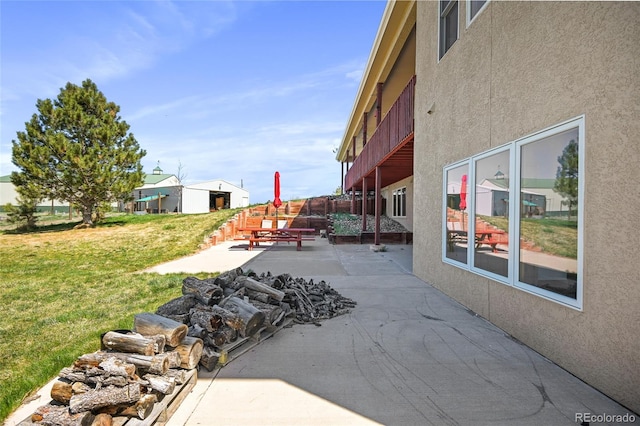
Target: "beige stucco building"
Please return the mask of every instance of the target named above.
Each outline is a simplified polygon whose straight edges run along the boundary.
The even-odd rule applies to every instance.
[[[504,2],[494,1],[388,2],[336,159],[343,164],[344,191],[375,192],[377,199],[386,198],[386,214],[403,222],[413,233],[415,274],[634,412],[640,412],[640,278],[637,218],[639,209],[640,153],[637,141],[640,134],[640,2]]]

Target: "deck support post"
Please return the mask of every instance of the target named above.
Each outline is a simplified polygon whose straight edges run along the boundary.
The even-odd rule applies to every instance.
[[[362,183],[362,232],[366,232],[367,226],[367,200],[368,202],[367,193],[367,181],[366,177],[364,177]]]
[[[381,194],[381,189],[382,171],[380,166],[377,166],[375,170],[375,224],[374,245],[380,245],[380,220],[382,203]]]

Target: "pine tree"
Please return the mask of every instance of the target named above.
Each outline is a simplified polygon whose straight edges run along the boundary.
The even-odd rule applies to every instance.
[[[571,217],[572,207],[578,205],[578,145],[576,141],[572,139],[563,150],[562,155],[557,158],[559,165],[556,174],[556,178],[553,190],[565,198],[562,203],[568,206],[568,217]]]
[[[93,226],[93,213],[100,203],[117,201],[127,197],[133,189],[143,183],[141,159],[146,154],[129,130],[130,126],[118,115],[120,107],[106,98],[92,81],[87,78],[80,87],[68,82],[55,100],[37,100],[36,105],[38,111],[26,125],[26,131],[17,133],[18,141],[12,141],[12,161],[21,171],[12,173],[11,179],[16,187],[31,185],[39,190],[44,198],[63,200],[77,206],[82,211],[83,225]]]
[[[33,185],[25,185],[17,188],[18,197],[16,198],[17,204],[16,206],[9,204],[5,205],[4,209],[8,214],[8,221],[18,225],[17,229],[29,231],[36,227],[37,215],[37,206],[42,200],[42,196],[40,190]]]

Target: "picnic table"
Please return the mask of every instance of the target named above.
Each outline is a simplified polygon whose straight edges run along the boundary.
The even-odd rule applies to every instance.
[[[484,244],[491,246],[493,252],[497,252],[496,244],[508,244],[508,241],[505,237],[506,232],[501,230],[483,229],[485,230],[475,230],[475,239],[476,249],[480,247],[483,243]]]
[[[239,228],[239,232],[246,232],[250,233],[249,238],[240,238],[243,240],[248,240],[249,243],[248,250],[253,250],[254,245],[258,246],[260,242],[296,242],[298,252],[302,249],[302,240],[311,241],[315,240],[315,237],[302,234],[315,233],[315,228],[251,228]]]
[[[475,235],[474,241],[476,250],[483,244],[491,246],[493,252],[497,252],[496,244],[508,244],[508,240],[505,231],[494,229],[476,229],[474,233]],[[449,222],[447,225],[447,246],[449,251],[453,251],[455,243],[467,243],[468,236],[466,231],[459,228],[456,223]]]

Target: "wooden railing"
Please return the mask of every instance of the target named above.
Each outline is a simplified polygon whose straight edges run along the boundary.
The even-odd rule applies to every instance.
[[[414,131],[414,113],[415,77],[414,75],[378,126],[375,131],[353,163],[345,176],[345,189],[349,189],[374,170],[377,165]]]

